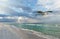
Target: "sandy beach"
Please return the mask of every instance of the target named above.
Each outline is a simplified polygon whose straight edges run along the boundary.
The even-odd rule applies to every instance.
[[[40,33],[38,34],[37,32],[33,31],[31,31],[23,29],[18,28],[12,25],[8,25],[1,23],[0,24],[0,39],[59,39],[51,36],[46,35],[46,36]]]

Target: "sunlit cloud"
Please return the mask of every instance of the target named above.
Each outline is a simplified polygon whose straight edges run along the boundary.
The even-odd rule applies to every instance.
[[[8,5],[7,4],[8,0],[0,0],[0,14],[5,14],[5,10]]]
[[[25,17],[20,17],[22,16],[18,17],[18,22],[21,23],[37,23],[41,21],[36,19]]]
[[[7,2],[9,0],[0,0],[0,2]]]
[[[3,17],[0,17],[0,19],[3,19]]]
[[[60,8],[60,0],[38,0],[37,4],[39,5],[43,5],[46,9],[47,7],[47,10],[59,10]]]
[[[23,12],[25,11],[21,8],[11,7],[8,7],[15,11],[21,13],[19,12]]]

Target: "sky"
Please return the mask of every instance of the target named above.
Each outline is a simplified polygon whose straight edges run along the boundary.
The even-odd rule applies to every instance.
[[[33,13],[34,11],[38,11],[39,9],[40,11],[49,11],[50,9],[51,11],[60,11],[60,0],[0,0],[0,14],[4,14],[4,15],[12,15],[12,16],[23,16],[29,18],[30,19],[31,17],[35,19],[37,17],[37,18],[43,18],[40,16],[36,16],[35,13]],[[30,18],[29,17],[30,17]],[[54,18],[54,17],[53,17]],[[47,19],[48,19],[48,18]],[[53,19],[52,19],[53,20]],[[44,21],[44,20],[43,20]],[[45,21],[46,21],[46,20]]]
[[[10,7],[12,10],[12,8],[16,8],[16,6],[20,6],[29,7],[33,9],[31,10],[40,10],[44,11],[49,10],[60,10],[60,0],[0,0],[0,12],[4,13],[5,11],[1,9],[6,9],[6,7]],[[18,8],[15,10],[18,11]],[[22,10],[21,7],[20,10]]]
[[[60,0],[0,0],[0,14],[6,14],[10,15],[13,14],[18,15],[19,13],[22,14],[23,13],[33,15],[33,13],[31,12],[39,10],[42,11],[46,11],[50,10],[55,11],[59,11],[60,9]]]
[[[45,6],[43,7],[47,9],[45,10],[60,10],[60,0],[38,0],[37,4],[40,5]]]

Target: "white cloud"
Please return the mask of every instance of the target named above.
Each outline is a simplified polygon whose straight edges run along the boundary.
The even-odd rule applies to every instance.
[[[39,5],[43,5],[46,9],[47,7],[47,10],[59,10],[60,6],[60,0],[38,0],[37,4]]]
[[[3,17],[0,17],[0,19],[3,19]]]
[[[17,12],[23,12],[25,11],[21,8],[11,7],[8,8],[10,8]]]
[[[21,8],[19,8],[20,13],[21,12],[23,12],[25,11]]]
[[[20,17],[22,16],[18,17],[18,20],[16,20],[20,23],[37,23],[41,21],[36,19],[25,17]]]
[[[7,2],[9,0],[0,0],[0,2]]]

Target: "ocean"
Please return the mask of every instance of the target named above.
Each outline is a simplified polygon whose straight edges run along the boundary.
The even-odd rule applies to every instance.
[[[26,24],[28,23],[23,24],[15,23],[5,23],[7,24],[16,26],[16,27],[25,29],[32,30],[43,33],[44,34],[56,37],[60,38],[60,24],[28,24],[30,23]]]

